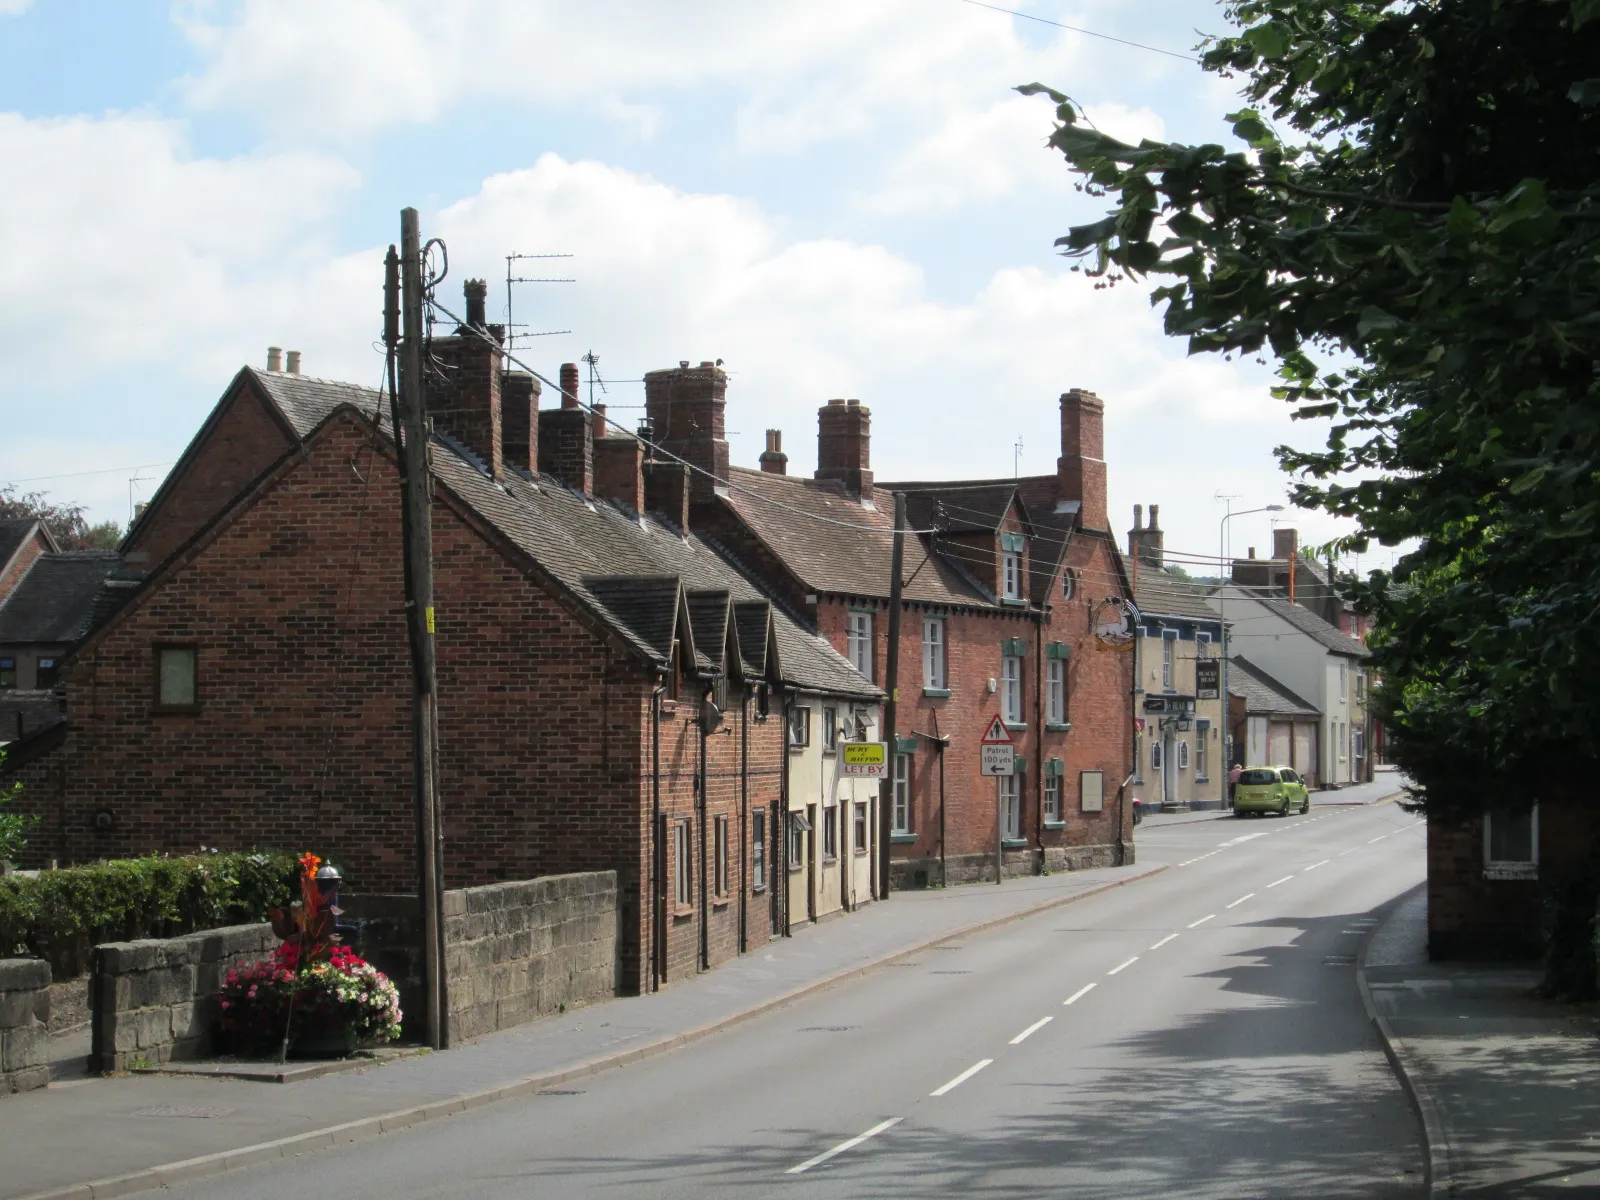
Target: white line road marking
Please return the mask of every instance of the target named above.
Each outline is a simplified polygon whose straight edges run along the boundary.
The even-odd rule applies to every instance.
[[[1208,914],[1208,915],[1196,921],[1189,924],[1186,928],[1193,929],[1206,922],[1214,918],[1215,914]]]
[[[1225,909],[1230,909],[1254,897],[1255,893],[1250,893],[1225,906]]]
[[[1326,865],[1332,860],[1322,860],[1319,862],[1315,863],[1302,869],[1302,873],[1308,872],[1312,870],[1316,869],[1322,865]]]
[[[994,1059],[983,1059],[978,1062],[931,1093],[930,1096],[935,1097],[943,1096],[973,1076],[992,1063]]]
[[[1265,886],[1269,889],[1277,886],[1282,883],[1287,882],[1293,879],[1293,875],[1285,876]]]
[[[1389,835],[1380,835],[1380,836],[1370,839],[1368,843],[1369,845],[1382,840]]]
[[[1218,844],[1218,849],[1234,846],[1260,837],[1269,836],[1271,831],[1265,831],[1241,836]]]
[[[1190,865],[1199,859],[1192,859],[1176,864],[1180,867]]]
[[[1356,848],[1353,847],[1335,856],[1336,857],[1343,857],[1351,853],[1353,853]]]
[[[1161,939],[1156,943],[1149,947],[1149,950],[1155,950],[1166,944],[1178,936],[1177,932],[1174,932]]]
[[[1114,976],[1134,963],[1138,961],[1139,956],[1134,956],[1125,961],[1107,972],[1107,976]]]
[[[1033,1024],[1010,1040],[1009,1045],[1018,1045],[1039,1029],[1054,1019],[1050,1016],[1046,1016]]]
[[[1074,1003],[1096,987],[1095,983],[1091,982],[1080,989],[1063,1002],[1063,1006],[1068,1006]]]
[[[857,1136],[844,1141],[831,1149],[787,1170],[786,1174],[797,1174],[802,1173],[862,1143],[901,1122],[904,1118],[896,1117],[884,1121]]]

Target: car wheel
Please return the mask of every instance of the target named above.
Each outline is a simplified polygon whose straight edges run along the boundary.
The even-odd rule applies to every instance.
[[[1279,817],[1286,818],[1289,813],[1289,802],[1286,796],[1281,802],[1277,814]]]
[[[1310,806],[1309,797],[1308,793],[1303,801],[1301,809],[1301,815],[1308,815]]]

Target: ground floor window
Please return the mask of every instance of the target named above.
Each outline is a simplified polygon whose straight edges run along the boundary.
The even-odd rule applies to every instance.
[[[1021,837],[1021,776],[1014,774],[1009,776],[999,776],[1003,837],[1010,839],[1017,839]]]
[[[766,850],[765,846],[766,826],[766,812],[758,809],[751,814],[751,873],[752,889],[759,891],[766,887]]]
[[[802,812],[790,812],[788,816],[788,865],[790,871],[798,871],[803,869],[805,864],[805,834],[810,831],[810,824]]]
[[[1208,780],[1208,740],[1210,736],[1210,720],[1196,720],[1195,725],[1196,735],[1194,755],[1195,776],[1197,780]]]
[[[856,853],[863,854],[867,852],[868,846],[868,806],[866,802],[856,802],[854,806],[854,815],[853,848]]]
[[[824,808],[823,826],[823,856],[825,861],[832,861],[837,858],[838,850],[838,806],[828,806]]]
[[[911,792],[910,781],[911,756],[907,754],[896,754],[894,761],[893,800],[893,813],[892,820],[894,834],[907,834],[913,832],[910,799]]]
[[[719,815],[715,820],[714,833],[713,865],[714,877],[714,891],[717,896],[726,896],[728,892],[728,817]]]
[[[1485,866],[1488,873],[1511,872],[1520,875],[1531,875],[1537,868],[1537,808],[1520,811],[1505,809],[1491,810],[1485,813]]]
[[[675,902],[680,909],[692,906],[692,820],[681,819],[676,822],[674,842],[675,886]]]
[[[1050,776],[1045,779],[1044,808],[1044,816],[1047,821],[1061,821],[1061,812],[1062,776]]]
[[[1156,772],[1160,771],[1162,767],[1162,742],[1159,736],[1152,737],[1150,758],[1152,770]]]

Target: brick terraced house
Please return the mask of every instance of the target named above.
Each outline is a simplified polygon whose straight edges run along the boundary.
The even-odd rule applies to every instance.
[[[541,412],[535,378],[504,370],[498,331],[483,324],[483,285],[468,284],[468,327],[429,345],[443,382],[430,382],[440,755],[447,887],[586,870],[618,871],[623,989],[644,989],[712,967],[786,929],[784,806],[788,696],[796,691],[875,716],[881,692],[720,555],[688,522],[688,472],[681,464],[647,461],[637,438],[605,434],[572,400]],[[142,584],[65,661],[67,723],[49,745],[25,737],[7,765],[27,782],[24,803],[47,819],[30,853],[67,862],[196,846],[312,848],[342,865],[352,893],[411,893],[415,876],[409,657],[404,619],[399,484],[386,395],[357,386],[247,368],[239,373],[125,541],[125,558],[147,574]],[[562,381],[575,396],[577,368],[567,366]]]
[[[1006,875],[1132,862],[1130,777],[1133,749],[1131,654],[1108,648],[1094,633],[1108,612],[1121,622],[1131,593],[1107,520],[1102,401],[1074,390],[1060,398],[1062,442],[1057,474],[1016,479],[875,485],[870,465],[870,411],[857,401],[831,400],[819,411],[818,468],[812,480],[790,476],[778,431],[771,431],[759,471],[730,466],[724,434],[727,378],[721,368],[706,362],[646,374],[648,417],[663,448],[700,468],[692,483],[692,520],[875,683],[885,680],[894,491],[906,494],[909,529],[904,560],[890,881],[898,887],[993,878],[998,817]],[[998,780],[981,776],[979,740],[997,713],[1015,737],[1017,774]]]

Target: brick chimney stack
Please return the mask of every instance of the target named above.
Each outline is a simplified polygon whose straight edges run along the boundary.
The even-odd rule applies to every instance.
[[[655,432],[655,444],[693,465],[689,482],[690,500],[693,505],[712,502],[718,488],[726,488],[729,477],[729,449],[725,431],[727,375],[718,364],[707,361],[694,368],[683,362],[676,368],[651,371],[645,375],[646,411]]]
[[[580,379],[577,364],[573,363],[565,363],[561,365],[560,380],[562,393],[560,406],[564,409],[574,409],[579,408]]]
[[[464,286],[467,319],[452,336],[433,339],[430,349],[439,369],[428,376],[428,404],[436,428],[456,439],[483,462],[497,482],[504,477],[504,451],[502,417],[503,354],[500,346],[502,330],[483,323],[487,286],[484,280],[467,280]]]
[[[1150,524],[1145,526],[1142,519],[1143,505],[1134,505],[1134,526],[1128,533],[1128,553],[1142,565],[1159,569],[1164,566],[1164,533],[1159,526],[1159,505],[1150,505]]]
[[[578,389],[578,369],[575,363],[566,363],[561,366],[560,377],[563,394],[559,408],[539,412],[538,452],[540,471],[555,476],[568,486],[589,496],[594,491],[594,423],[589,414],[579,407],[576,397]]]
[[[594,468],[594,495],[621,503],[637,512],[645,512],[644,447],[637,438],[625,435],[595,438],[593,442]]]
[[[502,406],[502,450],[506,465],[535,474],[538,470],[538,406],[543,386],[533,375],[518,371],[506,371],[501,376]]]
[[[1074,388],[1061,396],[1061,455],[1058,461],[1057,503],[1076,501],[1080,504],[1079,523],[1082,528],[1110,532],[1107,506],[1107,478],[1103,439],[1104,404],[1095,394]]]
[[[1273,558],[1292,562],[1298,554],[1298,531],[1293,528],[1275,528],[1273,532],[1274,542]]]
[[[786,475],[788,457],[781,449],[781,430],[769,429],[766,433],[766,448],[759,458],[760,469],[766,473]]]
[[[818,410],[818,466],[814,477],[819,480],[834,480],[842,483],[846,491],[857,496],[865,506],[873,502],[873,474],[870,468],[870,409],[861,405],[859,399],[833,399]]]

